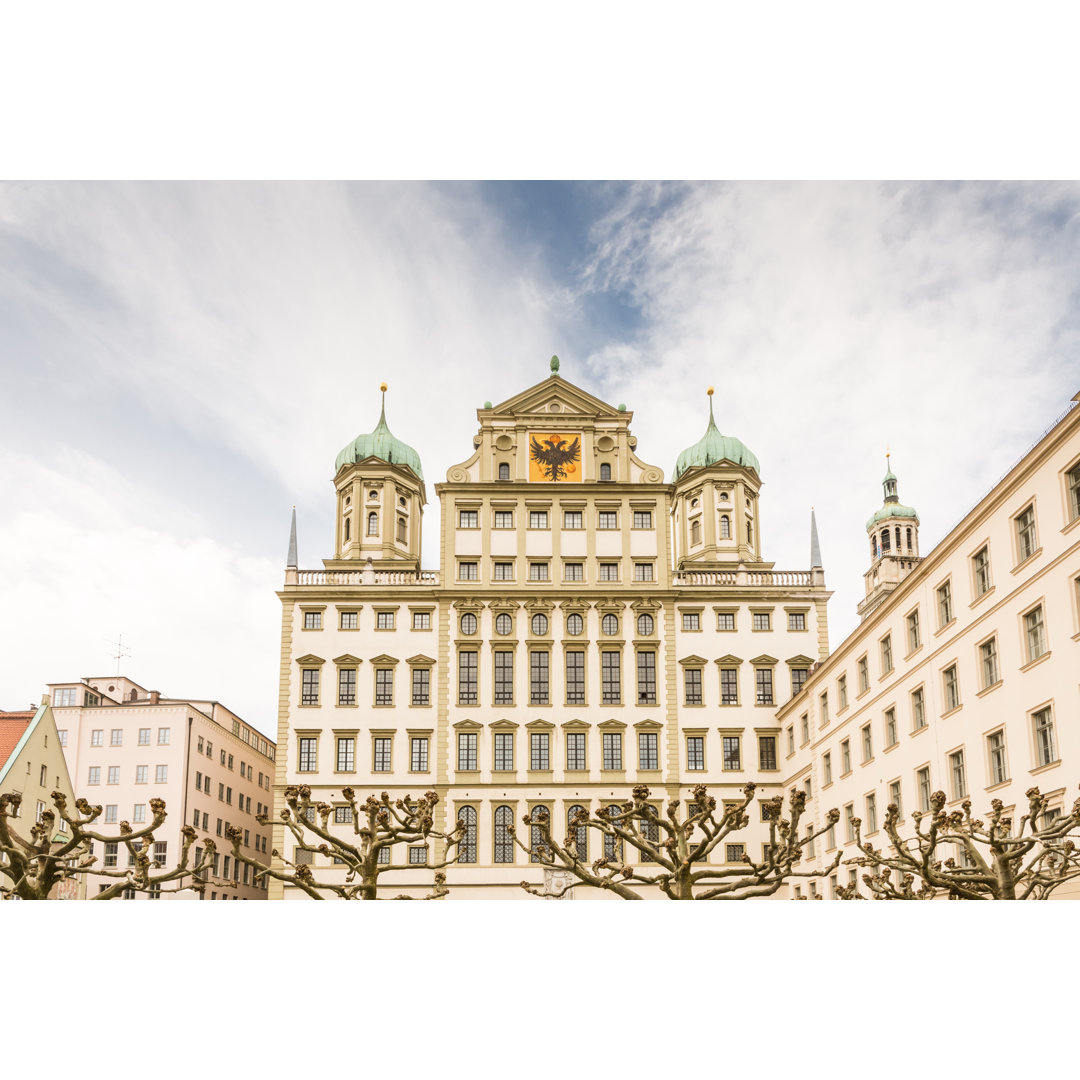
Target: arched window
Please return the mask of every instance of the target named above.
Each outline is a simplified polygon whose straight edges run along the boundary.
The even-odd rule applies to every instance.
[[[891,543],[889,530],[886,526],[881,533],[881,548],[883,552],[889,551],[891,547]]]
[[[721,516],[720,521],[720,535],[722,539],[727,539],[731,537],[730,518],[727,514]]]
[[[566,631],[569,636],[577,636],[581,634],[583,630],[583,620],[581,614],[573,613],[566,618]]]
[[[574,822],[579,813],[585,815],[584,806],[574,805],[567,810],[567,824],[570,853],[575,855],[582,862],[588,862],[588,828],[583,825],[574,826]]]
[[[877,548],[877,543],[876,536],[872,535],[870,538],[871,556],[872,560],[876,558],[878,553]]]
[[[513,822],[513,812],[511,807],[503,805],[496,808],[494,818],[494,863],[514,863],[514,845],[508,828]]]
[[[753,526],[752,522],[748,522],[746,527],[747,539],[748,544],[753,544]]]
[[[463,825],[460,842],[457,849],[459,853],[458,863],[468,863],[475,864],[477,860],[477,813],[474,807],[464,806],[458,810],[457,820]]]
[[[495,621],[495,629],[497,634],[506,635],[510,633],[513,625],[511,616],[504,612],[497,615]]]
[[[608,859],[622,861],[624,844],[622,840],[612,835],[605,833],[604,838],[604,856]],[[609,822],[620,822],[622,815],[617,804],[613,804],[606,808],[606,817]]]
[[[639,636],[649,636],[653,633],[654,627],[654,621],[652,616],[648,614],[642,614],[638,617],[637,626]]]
[[[534,863],[542,862],[550,857],[550,852],[544,841],[543,832],[539,826],[534,824],[530,828],[530,861]],[[530,815],[532,822],[546,822],[550,827],[551,815],[547,807],[541,806],[534,806]]]
[[[138,694],[137,689],[132,689],[129,696],[129,700],[133,701],[137,700]]]
[[[349,542],[351,535],[351,519],[346,516],[344,523],[344,541]]]
[[[368,514],[367,523],[367,536],[377,536],[378,532],[378,513],[373,511]]]
[[[603,616],[602,621],[602,633],[608,636],[613,636],[617,634],[619,629],[618,617],[614,614],[608,613]]]
[[[405,543],[407,539],[407,524],[405,518],[399,517],[397,520],[397,541],[401,543]]]
[[[641,820],[639,823],[639,829],[641,837],[655,845],[659,843],[660,837],[660,832],[658,824],[652,820]],[[640,862],[655,862],[655,859],[643,849],[640,853]]]
[[[600,481],[611,481],[611,465],[607,463],[602,463],[600,466]]]
[[[694,520],[691,524],[691,544],[696,545],[701,543],[701,525],[700,520]]]
[[[477,627],[477,619],[475,613],[467,612],[461,616],[460,624],[462,635],[472,635],[476,633]]]
[[[906,530],[906,542],[907,550],[910,551],[912,550],[912,530],[909,526]]]
[[[510,467],[508,463],[500,463],[498,466],[498,480],[510,480]]]
[[[531,618],[532,634],[539,636],[546,635],[548,631],[548,621],[547,616],[541,613],[537,613]]]
[[[901,530],[899,526],[895,527],[895,543],[897,552],[899,553],[901,546]]]

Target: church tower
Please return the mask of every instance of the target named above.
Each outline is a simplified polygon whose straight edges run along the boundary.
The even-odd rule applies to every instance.
[[[864,618],[877,607],[921,561],[918,544],[919,519],[914,508],[901,504],[898,497],[896,476],[892,472],[887,453],[887,471],[883,480],[884,504],[867,522],[866,528],[870,542],[871,564],[864,576],[866,595],[856,608],[860,617]]]
[[[673,476],[675,488],[672,512],[676,569],[736,569],[739,564],[755,564],[762,569],[773,565],[762,563],[758,501],[761,483],[759,460],[738,438],[720,433],[715,423],[712,404],[713,388],[709,386],[709,418],[707,430],[701,440],[679,453]]]
[[[334,560],[324,560],[327,568],[352,569],[359,560],[377,570],[394,569],[420,570],[421,519],[426,496],[420,460],[417,451],[391,434],[385,418],[386,383],[380,385],[383,399],[379,422],[371,433],[360,435],[337,455],[334,480],[337,496]]]

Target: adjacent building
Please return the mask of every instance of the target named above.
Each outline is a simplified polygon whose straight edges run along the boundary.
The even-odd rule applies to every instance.
[[[181,827],[190,823],[201,836],[193,851],[197,861],[205,849],[205,838],[212,838],[218,849],[212,873],[208,876],[204,899],[266,899],[266,885],[256,882],[250,866],[235,861],[223,833],[230,823],[244,830],[243,846],[256,858],[269,861],[271,827],[259,825],[255,817],[271,809],[276,745],[218,701],[170,698],[119,675],[50,684],[48,690],[57,733],[78,796],[104,808],[99,822],[102,833],[116,832],[122,819],[138,830],[154,819],[149,804],[153,797],[165,799],[168,816],[164,827],[155,833],[155,858],[163,865],[174,866],[182,846]],[[103,868],[122,868],[128,854],[121,844],[98,843],[95,852]],[[104,888],[110,879],[92,875],[86,881],[89,896]],[[130,892],[123,894],[126,899],[159,899],[172,894]]]

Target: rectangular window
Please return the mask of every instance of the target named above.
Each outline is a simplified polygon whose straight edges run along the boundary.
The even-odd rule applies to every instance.
[[[118,859],[118,842],[106,842],[104,846],[104,868],[116,868]],[[108,886],[101,886],[104,888]]]
[[[634,580],[641,582],[650,582],[654,580],[653,567],[652,563],[634,563]]]
[[[639,770],[658,770],[658,741],[656,732],[639,732],[638,738],[639,754]]]
[[[410,763],[410,772],[428,772],[428,761],[429,739],[425,737],[413,737],[410,741],[411,746]]]
[[[912,730],[916,731],[920,730],[926,726],[924,696],[923,688],[918,688],[912,692],[911,696],[912,716]]]
[[[91,737],[91,747],[100,747],[104,745],[104,738],[103,740],[104,733],[103,729],[93,729]]]
[[[470,650],[459,651],[458,661],[458,695],[460,704],[478,704],[478,655],[476,651]]]
[[[889,674],[893,669],[893,664],[891,635],[888,635],[880,641],[881,656],[882,674]]]
[[[614,562],[603,562],[599,564],[599,581],[618,581],[618,563]]]
[[[54,707],[72,707],[76,705],[76,688],[63,688],[55,691],[53,697]]]
[[[808,676],[808,669],[804,668],[791,668],[791,696],[795,697],[801,692]]]
[[[1023,616],[1028,662],[1032,662],[1046,653],[1046,639],[1042,608],[1041,605]]]
[[[987,689],[998,682],[998,674],[996,640],[993,638],[979,646],[979,649],[983,682],[983,687]]]
[[[317,772],[317,738],[311,737],[300,737],[299,743],[298,772]]]
[[[855,838],[855,830],[854,819],[855,817],[853,804],[847,804],[844,808],[844,812],[846,828],[846,838],[848,842],[853,842]]]
[[[990,568],[988,547],[985,546],[973,556],[973,568],[976,597],[984,595],[990,588]]]
[[[735,614],[732,612],[719,612],[717,615],[717,627],[718,631],[733,631],[735,628]]]
[[[756,704],[774,705],[773,694],[773,672],[771,668],[761,667],[755,669],[756,691]]]
[[[987,736],[987,746],[990,769],[991,785],[1002,783],[1008,780],[1008,773],[1004,731],[997,731]]]
[[[105,823],[116,823],[118,819],[117,815],[118,807],[116,804],[107,804],[105,807]],[[41,815],[44,809],[44,803],[37,802],[38,809],[35,821],[40,823]]]
[[[338,737],[336,741],[336,772],[352,772],[355,768],[355,737]]]
[[[919,618],[918,610],[917,609],[908,614],[906,621],[907,627],[909,653],[914,651],[919,648],[921,644]]]
[[[548,515],[547,511],[530,511],[529,516],[529,528],[544,530],[548,529]]]
[[[801,631],[806,629],[806,618],[805,613],[799,612],[793,612],[788,614],[788,625],[789,631]]]
[[[1036,748],[1037,767],[1047,765],[1057,760],[1054,731],[1051,708],[1046,707],[1035,712],[1032,716]]]
[[[896,745],[898,741],[898,731],[895,708],[886,709],[884,716],[885,738],[885,746],[890,747]]]
[[[499,581],[512,581],[514,576],[513,573],[513,563],[506,561],[500,561],[494,563],[494,568],[493,579]]]
[[[825,752],[822,760],[823,776],[823,786],[829,786],[832,782],[831,752]]]
[[[572,732],[566,734],[566,769],[571,770],[586,770],[586,747],[585,734]]]
[[[509,650],[499,650],[494,653],[495,704],[513,704],[513,665],[514,653]]]
[[[765,736],[758,736],[759,756],[759,768],[763,771],[777,770],[777,758],[776,737],[771,735]]]
[[[838,677],[838,690],[839,708],[841,712],[848,707],[847,685],[846,674]]]
[[[513,760],[513,744],[514,738],[513,733],[496,733],[494,737],[494,771],[513,771],[514,767]]]
[[[901,784],[899,780],[889,783],[889,802],[890,806],[895,806],[899,817],[902,817]]]
[[[477,758],[478,740],[475,732],[459,732],[457,742],[458,746],[457,755],[457,771],[476,771],[478,767]]]
[[[319,705],[319,669],[302,669],[302,686],[301,705]]]
[[[871,725],[867,724],[861,729],[862,745],[862,758],[864,764],[873,758],[872,737],[872,732]]]
[[[537,771],[550,771],[550,734],[546,732],[531,732],[530,737],[530,770]]]
[[[412,612],[412,626],[413,630],[431,630],[431,612],[423,611],[425,612]]]
[[[392,772],[392,739],[388,737],[374,737],[373,760],[373,772]]]
[[[682,629],[685,631],[698,631],[701,629],[700,624],[700,615],[697,613],[682,613]]]
[[[160,784],[167,783],[167,765],[157,765],[155,768],[155,783]]]
[[[633,528],[638,529],[650,529],[653,527],[652,522],[652,511],[634,511],[633,516]]]
[[[685,668],[684,673],[684,700],[686,705],[702,705],[702,670],[697,668]]]
[[[621,655],[618,651],[606,650],[601,652],[602,704],[621,704]]]
[[[146,822],[146,804],[133,804],[133,823],[141,824]],[[206,830],[206,816],[204,813],[203,818],[203,829]]]
[[[820,721],[822,727],[829,723],[829,711],[828,694],[825,692],[819,696],[820,712]]]
[[[1070,521],[1080,518],[1080,462],[1066,473],[1066,479],[1068,490],[1068,509]]]
[[[358,628],[358,612],[340,612],[340,629],[345,630],[354,630]]]
[[[800,745],[804,745],[808,742],[810,737],[809,730],[809,715],[804,713],[800,719],[801,735]]]
[[[564,511],[563,518],[563,528],[569,530],[580,530],[583,526],[582,511]]]
[[[876,793],[869,793],[865,798],[866,833],[871,834],[877,832],[876,805]]]
[[[766,630],[770,630],[770,613],[754,613],[752,619],[752,629],[756,631]]]
[[[583,580],[583,564],[579,562],[568,562],[563,564],[563,576],[565,581],[571,581],[578,582]]]
[[[381,630],[394,630],[396,623],[396,613],[393,611],[376,611],[376,629]]]
[[[1019,557],[1018,562],[1022,563],[1036,552],[1037,545],[1034,510],[1033,506],[1029,506],[1015,518]]]
[[[924,812],[929,812],[931,807],[931,790],[930,771],[928,767],[920,768],[916,773],[916,783],[919,800],[920,809]]]
[[[458,580],[465,581],[474,581],[478,580],[478,564],[474,561],[462,561],[458,563]]]
[[[148,765],[140,765],[136,767],[136,784],[143,784],[148,783]]]
[[[411,671],[411,705],[416,706],[426,706],[430,704],[430,669],[426,667],[414,667]]]
[[[599,511],[597,517],[597,528],[601,530],[609,530],[618,528],[618,516],[616,511]]]
[[[530,652],[530,704],[537,705],[548,705],[550,700],[549,681],[549,666],[550,656],[548,652],[543,650],[535,650]]]
[[[649,650],[638,651],[636,659],[637,669],[637,698],[638,704],[656,704],[656,652]]]
[[[945,711],[949,712],[959,706],[958,675],[956,665],[952,665],[943,672],[943,679]]]
[[[308,611],[304,613],[304,620],[303,625],[304,629],[322,629],[322,613],[317,611]]]
[[[458,527],[465,529],[474,529],[479,527],[478,510],[459,510],[459,518]]]
[[[514,526],[514,516],[512,511],[494,511],[494,529],[512,529]]]
[[[110,766],[108,770],[107,784],[112,785],[117,785],[120,781],[120,770],[118,766]]]
[[[122,744],[123,729],[111,729],[110,734],[110,746],[121,746]]]
[[[545,582],[549,580],[549,565],[545,562],[531,562],[529,565],[529,580]]]
[[[951,772],[954,799],[966,797],[968,793],[963,749],[949,755],[950,768]]]
[[[795,750],[794,726],[790,725],[786,728],[787,744],[787,750],[788,756],[794,755]]]
[[[859,687],[860,694],[869,690],[869,680],[868,661],[866,657],[863,657],[858,660],[857,664]]]
[[[726,771],[741,770],[741,741],[739,736],[723,736],[722,740],[723,754],[723,769]]]
[[[850,740],[845,739],[841,743],[842,771],[841,775],[845,775],[851,771]]]
[[[603,762],[602,767],[606,770],[619,770],[623,769],[622,752],[622,732],[604,732],[602,736]]]
[[[409,847],[409,865],[426,865],[428,860],[428,848],[423,845],[414,845]]]
[[[585,655],[583,651],[573,650],[565,653],[566,679],[566,704],[585,704]]]
[[[686,741],[687,771],[703,771],[705,767],[704,758],[704,736],[687,736]]]
[[[946,582],[937,589],[939,615],[939,627],[944,627],[950,623],[953,618],[951,594],[951,586],[950,582]]]
[[[150,745],[151,728],[140,728],[138,734],[138,745]]]
[[[377,668],[375,672],[375,706],[388,706],[393,704],[393,668]]]
[[[339,706],[352,706],[356,704],[356,681],[357,671],[353,668],[340,668],[338,674],[339,678],[338,701]]]
[[[720,674],[721,684],[721,705],[738,705],[738,668],[721,668]]]

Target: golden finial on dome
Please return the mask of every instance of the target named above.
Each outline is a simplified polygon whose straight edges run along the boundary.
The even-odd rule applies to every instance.
[[[388,384],[383,381],[380,385],[380,389],[384,394],[388,389]]]
[[[711,397],[714,393],[714,387],[710,386],[707,389],[707,395]]]

